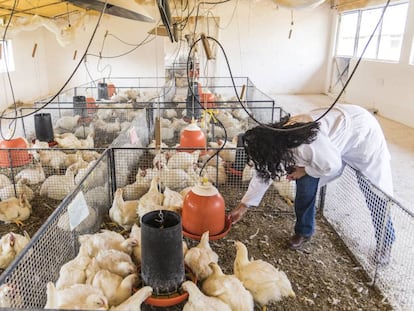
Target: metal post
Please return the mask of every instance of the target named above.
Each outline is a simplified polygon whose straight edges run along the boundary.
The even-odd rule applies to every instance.
[[[109,159],[108,174],[109,177],[110,175],[109,196],[109,202],[112,202],[114,194],[117,188],[116,177],[115,167],[115,163],[114,148],[108,148],[107,150]]]
[[[323,216],[323,211],[325,206],[326,192],[327,187],[326,185],[320,188],[319,198],[319,202],[318,217],[319,218]]]

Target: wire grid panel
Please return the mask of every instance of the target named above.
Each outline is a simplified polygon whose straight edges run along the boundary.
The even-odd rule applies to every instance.
[[[60,201],[64,199],[75,187],[75,186],[85,174],[87,170],[87,166],[94,160],[99,158],[104,149],[84,149],[80,150],[68,149],[44,148],[28,148],[24,149],[4,149],[0,151],[0,159],[3,154],[5,159],[11,160],[0,164],[0,174],[9,180],[9,184],[0,189],[0,199],[3,200],[13,196],[17,197],[24,193],[29,201],[33,199],[42,200],[36,197],[42,197]]]
[[[397,310],[412,310],[414,306],[414,250],[412,246],[414,242],[414,216],[394,200],[371,184],[366,178],[350,167],[346,167],[341,177],[328,185],[325,201],[324,215],[364,269],[368,275],[390,301]]]
[[[49,281],[56,282],[61,266],[76,256],[78,249],[77,237],[81,234],[97,232],[104,216],[107,214],[111,203],[110,199],[111,195],[109,187],[111,181],[108,174],[98,176],[103,179],[103,186],[94,187],[96,177],[93,170],[109,166],[108,152],[103,155],[83,181],[59,206],[34,236],[26,247],[9,267],[3,273],[0,278],[1,289],[8,292],[5,303],[9,308],[24,309],[39,309],[44,307],[46,302],[46,285]],[[69,207],[74,208],[79,204],[78,198],[82,195],[88,207],[88,216],[72,231],[68,220],[76,216],[76,212],[69,213]]]
[[[228,209],[232,209],[239,203],[247,188],[250,180],[253,175],[253,169],[246,162],[244,148],[237,148],[225,148],[220,150],[219,157],[215,156],[206,163],[209,158],[218,152],[219,148],[196,149],[191,153],[175,148],[163,148],[159,151],[154,148],[113,148],[114,156],[114,191],[118,188],[124,188],[124,200],[137,200],[149,190],[152,179],[158,176],[160,184],[180,193],[185,188],[195,186],[204,177],[218,189],[224,198]],[[260,206],[271,206],[276,211],[291,212],[295,195],[295,183],[283,179],[279,181],[274,181],[263,198]]]
[[[71,144],[66,148],[73,147],[79,142],[76,140],[83,140],[87,139],[89,135],[92,135],[93,145],[88,147],[102,148],[106,148],[117,138],[119,134],[129,129],[133,120],[141,120],[146,121],[148,119],[146,115],[145,104],[135,107],[130,103],[107,103],[96,105],[92,107],[71,107],[76,103],[68,103],[68,105],[60,104],[60,107],[52,108],[43,108],[40,113],[50,114],[53,127],[53,133],[56,140],[66,139],[64,134],[71,133],[75,135],[77,139],[65,140],[66,144]],[[35,118],[22,118],[22,126],[25,137],[30,141],[36,140],[36,131]],[[23,108],[22,114],[28,113]]]

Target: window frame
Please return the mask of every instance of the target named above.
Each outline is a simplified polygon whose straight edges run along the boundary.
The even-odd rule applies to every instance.
[[[13,55],[12,40],[8,39],[4,40],[0,39],[0,50],[1,48],[0,55],[0,74],[8,71],[10,72],[15,71],[14,57]]]
[[[360,36],[362,17],[363,12],[376,9],[384,9],[384,4],[379,6],[372,6],[364,8],[345,11],[340,13],[338,17],[338,24],[336,34],[336,41],[334,53],[335,57],[359,58],[358,51]],[[354,39],[353,51],[352,55],[338,54],[339,38],[341,23],[342,16],[348,14],[357,14],[357,20],[356,31]],[[394,59],[378,58],[380,52],[380,48],[381,44],[383,23],[385,16],[384,17],[379,25],[377,30],[378,36],[375,41],[375,34],[373,40],[371,40],[370,45],[375,44],[375,58],[363,56],[363,60],[370,60],[388,62],[392,63],[396,63],[400,61],[402,44],[401,43],[400,50],[400,55],[398,59]],[[401,1],[389,4],[387,9],[394,6],[403,5],[407,5],[407,11],[404,30],[405,31],[407,20],[408,15],[409,1],[403,0],[405,1]],[[405,33],[403,31],[402,35]],[[387,11],[384,13],[387,14]],[[400,39],[403,40],[403,37]]]

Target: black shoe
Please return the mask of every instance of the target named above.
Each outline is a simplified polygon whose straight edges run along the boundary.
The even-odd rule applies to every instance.
[[[311,237],[303,236],[295,234],[295,235],[290,238],[288,243],[290,248],[296,250],[296,249],[300,249],[306,242],[310,241]]]

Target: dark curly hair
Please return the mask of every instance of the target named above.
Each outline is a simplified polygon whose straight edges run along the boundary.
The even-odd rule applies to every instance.
[[[314,141],[319,130],[319,123],[312,122],[306,123],[297,123],[290,125],[285,125],[289,118],[289,116],[282,118],[280,122],[269,124],[266,126],[258,126],[246,131],[243,138],[244,146],[247,156],[247,160],[253,162],[259,177],[266,181],[270,179],[280,178],[287,173],[291,173],[295,165],[295,161],[292,149],[304,144],[308,144]],[[287,129],[301,127],[296,130],[286,131],[275,131],[267,127],[272,127],[277,129],[283,128]]]

